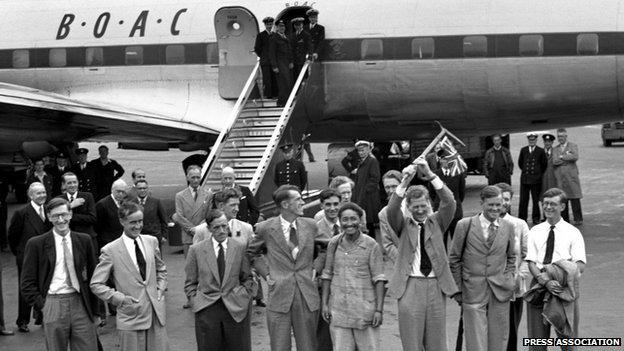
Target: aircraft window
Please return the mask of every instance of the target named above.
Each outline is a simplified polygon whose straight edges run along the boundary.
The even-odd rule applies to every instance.
[[[519,51],[521,56],[542,56],[544,49],[544,40],[542,35],[521,35],[519,38]]]
[[[14,51],[13,52],[13,67],[16,68],[25,68],[29,67],[30,63],[29,52],[28,50],[16,50]]]
[[[434,56],[434,42],[433,38],[414,38],[412,41],[412,58],[420,59],[433,58]]]
[[[67,65],[67,53],[65,49],[57,48],[55,49],[50,49],[49,54],[49,63],[51,67],[63,67]]]
[[[185,61],[185,49],[183,45],[168,45],[166,48],[166,63],[169,64],[183,64]]]
[[[361,45],[361,58],[365,60],[379,60],[383,58],[383,43],[381,39],[363,39]]]
[[[86,48],[85,54],[86,60],[86,65],[89,66],[100,66],[104,65],[104,61],[103,48],[99,47],[89,47],[91,48]]]
[[[210,64],[218,64],[219,62],[219,54],[218,47],[217,43],[209,43],[207,44],[206,53],[207,63]]]
[[[463,51],[464,57],[487,57],[487,38],[484,36],[468,36],[463,39]]]
[[[139,46],[130,46],[125,48],[125,64],[128,65],[139,65],[143,64],[143,47]]]
[[[582,55],[594,55],[598,54],[599,50],[599,43],[597,34],[579,34],[577,37],[577,54]]]

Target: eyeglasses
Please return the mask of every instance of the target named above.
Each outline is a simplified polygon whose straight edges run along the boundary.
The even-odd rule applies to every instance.
[[[71,218],[71,213],[62,213],[60,214],[48,215],[51,221],[52,220],[58,220],[62,218],[62,219],[66,220]]]

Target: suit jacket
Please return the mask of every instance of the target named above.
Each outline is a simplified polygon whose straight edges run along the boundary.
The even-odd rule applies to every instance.
[[[187,255],[185,271],[186,277],[184,290],[191,303],[192,311],[196,313],[213,304],[221,299],[235,321],[240,322],[247,316],[255,284],[250,274],[249,263],[245,254],[246,245],[227,237],[227,249],[225,253],[225,268],[222,282],[219,276],[218,267],[212,239],[202,241],[191,246]]]
[[[516,260],[515,245],[515,232],[512,224],[504,219],[499,219],[500,224],[498,231],[489,249],[486,243],[478,215],[472,217],[464,218],[458,222],[454,235],[449,256],[450,267],[456,283],[462,294],[463,303],[478,303],[486,301],[488,297],[487,291],[489,287],[497,299],[502,302],[509,301],[513,295],[515,284],[515,264]],[[465,248],[462,252],[465,243]]]
[[[212,198],[213,196],[211,191],[202,187],[198,187],[198,191],[197,200],[195,200],[189,187],[175,194],[175,213],[173,219],[182,229],[182,242],[185,244],[189,244],[193,243],[193,237],[190,232],[194,227],[205,221],[205,216],[212,203]]]
[[[397,262],[398,254],[399,238],[389,222],[387,212],[387,205],[378,213],[380,229],[382,246],[393,265]]]
[[[485,154],[483,159],[484,165],[484,173],[488,178],[490,172],[494,166],[495,156],[494,154],[495,150],[493,146],[492,148],[488,149]],[[514,168],[513,161],[510,151],[506,147],[502,146],[501,147],[502,156],[504,164],[504,169],[510,176],[513,172],[513,166]]]
[[[269,57],[271,65],[273,69],[282,67],[287,66],[291,63],[293,63],[293,56],[291,46],[289,39],[278,34],[273,34],[270,39],[269,53]]]
[[[453,218],[455,210],[455,201],[452,193],[445,184],[442,189],[436,191],[441,200],[439,210],[428,216],[425,222],[425,240],[424,247],[430,259],[433,271],[438,281],[441,291],[448,296],[454,295],[458,290],[450,271],[445,248],[443,242],[443,235]],[[418,224],[410,217],[406,217],[401,209],[403,198],[394,193],[391,197],[386,210],[390,225],[399,238],[398,257],[395,263],[393,273],[389,283],[389,293],[397,299],[401,298],[405,291],[407,281],[411,273],[415,250],[418,246],[418,242],[420,230]]]
[[[320,58],[323,53],[325,36],[325,27],[319,24],[316,24],[313,29],[308,25],[303,27],[310,35],[312,49],[312,53],[316,53]]]
[[[47,168],[46,172],[52,176],[53,184],[52,189],[52,193],[48,194],[48,197],[57,196],[62,194],[62,175],[67,172],[71,172],[71,167],[67,166],[60,170],[58,166]]]
[[[92,166],[88,161],[85,168],[85,170],[81,169],[80,164],[76,163],[71,169],[73,173],[75,173],[78,178],[79,182],[79,191],[84,192],[88,192],[92,194],[96,191],[95,186],[95,179],[96,177]]]
[[[542,194],[547,190],[552,188],[557,187],[557,181],[555,175],[554,167],[553,162],[554,147],[552,147],[549,154],[546,149],[545,151],[547,159],[547,166],[542,179]]]
[[[74,198],[81,198],[85,200],[84,204],[72,209],[72,218],[70,222],[70,228],[74,231],[88,234],[92,237],[96,237],[97,235],[93,227],[97,222],[95,201],[92,194],[87,192],[78,191]],[[67,194],[64,194],[57,197],[68,200]]]
[[[263,276],[270,275],[267,279],[269,300],[268,309],[275,312],[284,313],[290,311],[295,294],[298,287],[310,311],[317,311],[320,306],[320,300],[317,283],[313,276],[313,262],[314,248],[316,239],[323,239],[319,232],[316,224],[312,219],[300,217],[296,219],[296,223],[299,249],[298,257],[294,259],[288,242],[283,234],[279,215],[257,224],[256,229],[256,235],[252,240],[247,250],[252,262],[259,273]],[[268,263],[268,272],[256,264],[255,258],[265,248],[267,252],[265,256]]]
[[[582,194],[579,177],[579,172],[576,163],[579,157],[579,152],[578,147],[575,143],[567,142],[567,143],[564,149],[561,144],[553,148],[553,156],[552,160],[554,168],[555,176],[559,188],[565,191],[568,198],[582,198]]]
[[[157,239],[148,235],[140,235],[145,250],[146,272],[145,282],[141,276],[139,270],[132,260],[123,240],[119,238],[103,247],[90,284],[91,289],[96,296],[105,301],[111,303],[117,307],[116,325],[118,330],[148,330],[154,322],[152,318],[154,312],[162,326],[166,325],[165,303],[164,294],[167,284],[167,273],[165,264],[162,260]],[[131,296],[140,302],[127,304],[123,302],[126,296]],[[109,277],[113,280],[115,288],[111,288],[107,284]],[[159,302],[157,298],[159,289],[163,296]]]
[[[273,34],[269,33],[265,30],[257,35],[254,46],[254,50],[256,54],[260,59],[260,65],[270,65],[271,63],[269,55],[269,49],[271,37]]]
[[[12,253],[19,258],[19,257],[23,257],[27,241],[31,238],[42,234],[51,229],[52,225],[46,218],[45,222],[34,209],[29,202],[26,206],[16,211],[12,217],[8,232],[8,243]]]
[[[536,146],[531,154],[529,151],[529,146],[521,148],[518,160],[518,165],[522,172],[521,175],[521,184],[542,184],[542,176],[546,170],[548,163],[548,159],[543,148]]]
[[[381,179],[380,169],[378,160],[372,155],[370,155],[361,162],[357,168],[357,172],[355,186],[353,190],[353,199],[366,211],[367,217],[366,219],[368,223],[378,223],[378,213],[381,207],[381,203],[379,191],[379,183]]]
[[[96,213],[97,219],[95,229],[97,233],[97,239],[99,247],[101,248],[119,237],[123,232],[123,228],[119,221],[118,208],[110,194],[96,203]]]
[[[148,195],[145,200],[145,204],[143,206],[143,211],[144,217],[143,221],[144,225],[142,232],[144,234],[154,235],[160,243],[162,239],[168,232],[167,218],[161,200]]]
[[[296,65],[302,65],[305,63],[307,56],[312,54],[312,50],[311,39],[310,34],[303,29],[299,34],[293,31],[289,38],[293,54],[293,63]]]
[[[300,161],[293,159],[289,160],[283,160],[276,164],[274,172],[274,182],[278,187],[286,184],[290,184],[298,186],[302,190],[306,188],[307,182],[307,172],[303,163]]]
[[[439,168],[434,171],[448,188],[450,189],[453,194],[454,198],[456,202],[456,208],[454,218],[458,220],[463,218],[463,208],[462,203],[465,197],[466,179],[466,174],[464,173],[455,176],[445,175],[443,170]],[[429,190],[432,195],[433,207],[434,211],[438,209],[440,202],[440,200],[435,191],[430,185]]]
[[[255,225],[260,215],[260,211],[254,196],[248,187],[239,185],[235,185],[235,187],[241,194],[240,202],[239,207],[239,211],[237,215],[237,219],[248,223],[252,225]],[[222,191],[226,188],[222,188],[217,191]]]
[[[54,272],[56,259],[56,252],[54,236],[52,229],[44,234],[33,238],[27,242],[20,287],[22,294],[29,304],[40,310],[43,308]],[[91,238],[88,234],[72,231],[67,235],[71,235],[72,252],[76,276],[79,282],[81,297],[89,318],[93,321],[95,315],[99,314],[97,299],[92,293],[89,286],[97,261]]]

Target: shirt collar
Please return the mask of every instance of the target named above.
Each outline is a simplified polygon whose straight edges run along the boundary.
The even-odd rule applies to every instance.
[[[337,217],[335,222],[333,222],[328,218],[327,217],[324,213],[323,216],[323,217],[327,224],[331,227],[336,224],[339,225]]]
[[[62,238],[67,238],[67,241],[70,241],[71,238],[69,234],[71,233],[71,231],[69,232],[64,236],[60,234],[53,228],[52,231],[54,235],[54,237],[60,240],[64,239]]]
[[[30,201],[31,205],[35,210],[39,215],[39,212],[42,205],[39,205],[34,202],[35,201]]]
[[[70,194],[68,191],[66,194],[68,201],[72,195],[75,198],[77,198],[78,194],[77,190],[74,194]]]
[[[218,248],[219,242],[214,239],[214,236],[211,236],[211,241],[212,239],[213,247],[216,249],[214,250],[218,250]],[[228,238],[226,238],[221,244],[222,248],[227,251],[228,242]]]
[[[116,207],[120,207],[120,203],[116,200],[114,196],[112,194],[110,195],[113,202],[115,203]]]
[[[122,235],[122,240],[127,241],[125,242],[133,243],[135,239],[130,238],[124,231]],[[136,237],[137,241],[141,241],[140,238],[141,237],[140,235]]]
[[[493,147],[495,151],[496,149],[497,151],[501,149],[502,149],[502,145],[498,147],[495,146]]]
[[[494,224],[497,227],[499,227],[500,223],[499,224],[499,219],[494,220],[496,221],[491,222],[487,219],[485,217],[483,214],[482,212],[479,216],[479,219],[482,226],[490,227],[490,224]]]
[[[285,220],[280,214],[279,219],[280,217],[280,222],[283,228],[289,227],[288,228],[292,226],[293,227],[296,229],[297,229],[296,222],[296,218],[292,223]]]

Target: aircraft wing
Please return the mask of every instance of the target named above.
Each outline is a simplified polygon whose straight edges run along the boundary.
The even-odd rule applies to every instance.
[[[92,140],[122,142],[139,145],[140,143],[165,144],[187,150],[206,149],[216,138],[219,132],[206,126],[147,111],[143,111],[121,106],[116,106],[114,102],[98,103],[81,101],[58,94],[22,86],[4,83],[0,83],[0,138],[4,138],[2,147],[12,147],[6,144],[20,145],[26,141],[71,142],[85,140]]]

